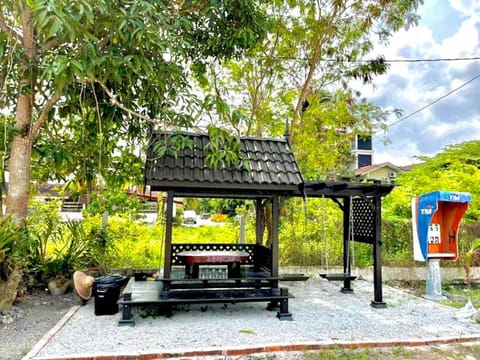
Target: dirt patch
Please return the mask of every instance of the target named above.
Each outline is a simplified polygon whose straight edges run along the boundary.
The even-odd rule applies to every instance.
[[[20,359],[65,315],[71,307],[79,303],[71,291],[63,295],[53,296],[47,290],[41,289],[35,289],[24,295],[24,297],[9,310],[0,311],[0,347],[1,349],[0,360],[9,360]]]

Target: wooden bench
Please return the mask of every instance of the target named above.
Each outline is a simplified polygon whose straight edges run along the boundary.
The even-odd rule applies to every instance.
[[[280,278],[276,277],[241,277],[243,278],[211,279],[197,279],[193,278],[185,279],[169,279],[163,278],[159,279],[163,284],[163,290],[166,291],[177,289],[190,289],[229,288],[277,288]]]
[[[293,297],[286,288],[270,287],[277,282],[278,278],[262,279],[222,279],[218,280],[180,279],[162,279],[158,281],[136,281],[134,277],[131,277],[118,302],[122,309],[122,315],[119,325],[134,325],[132,308],[136,306],[152,305],[173,306],[179,304],[193,304],[253,302],[269,302],[267,310],[277,310],[277,317],[281,320],[294,320],[288,309],[288,299]],[[168,290],[163,287],[167,284],[170,288]]]

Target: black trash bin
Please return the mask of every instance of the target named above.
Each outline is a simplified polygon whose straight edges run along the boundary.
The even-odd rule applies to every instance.
[[[121,275],[109,275],[105,276],[97,277],[93,285],[93,293],[95,300],[95,315],[110,315],[114,314],[118,312],[118,306],[117,302],[119,298],[121,289],[126,282],[126,277]]]

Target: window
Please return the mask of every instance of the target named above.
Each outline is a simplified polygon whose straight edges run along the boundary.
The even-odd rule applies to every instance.
[[[368,166],[372,165],[372,155],[365,155],[359,154],[358,157],[358,168],[365,167],[363,166]]]
[[[357,135],[357,149],[360,150],[372,150],[372,137],[370,136],[363,136]]]

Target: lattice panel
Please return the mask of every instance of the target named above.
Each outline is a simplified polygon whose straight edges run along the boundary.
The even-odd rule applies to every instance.
[[[371,202],[363,198],[352,198],[352,207],[351,211],[353,231],[353,237],[354,241],[362,242],[366,243],[373,244],[375,240],[375,213],[372,207]]]

